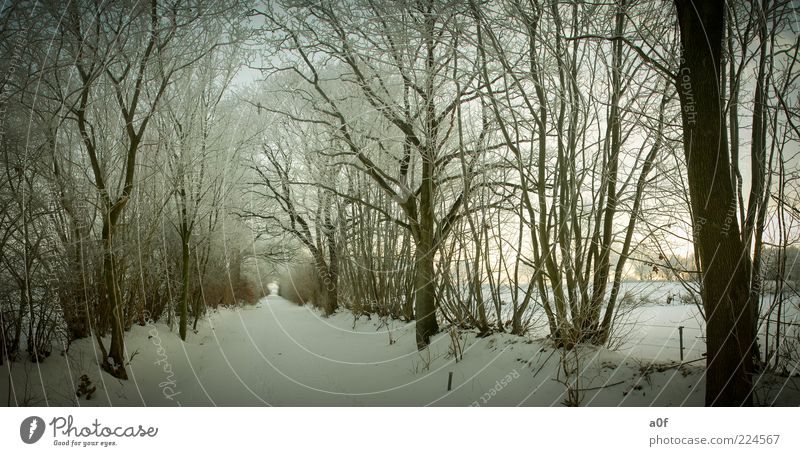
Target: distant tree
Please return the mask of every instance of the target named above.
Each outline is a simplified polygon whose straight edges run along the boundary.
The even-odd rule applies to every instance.
[[[286,136],[275,133],[263,147],[263,153],[258,155],[253,169],[258,177],[253,191],[258,197],[276,202],[279,210],[266,214],[259,210],[247,210],[246,215],[266,222],[300,242],[311,256],[312,268],[297,268],[285,277],[296,275],[305,279],[297,282],[307,286],[310,277],[318,280],[314,287],[314,304],[322,308],[326,316],[332,315],[339,308],[339,252],[337,231],[339,214],[337,196],[332,192],[321,187],[335,186],[335,166],[323,160],[321,168],[328,167],[327,172],[312,173],[322,177],[325,182],[311,189],[309,194],[303,193],[312,182],[298,179],[297,164],[311,155],[295,154],[304,148],[300,145],[308,139],[299,138],[298,142],[286,143]],[[288,296],[295,283],[284,283],[283,291]],[[303,294],[295,289],[294,295]]]

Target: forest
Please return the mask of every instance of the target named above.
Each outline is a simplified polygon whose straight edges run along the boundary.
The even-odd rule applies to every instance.
[[[790,0],[723,1],[659,0],[268,0],[26,1],[5,2],[0,10],[0,382],[3,406],[39,405],[186,404],[371,405],[368,397],[386,405],[510,405],[800,405],[800,151],[800,5]]]

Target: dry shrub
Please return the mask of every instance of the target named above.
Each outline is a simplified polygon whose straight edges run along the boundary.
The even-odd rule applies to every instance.
[[[240,303],[255,304],[261,295],[258,291],[259,288],[253,281],[246,277],[240,277],[236,281],[226,275],[217,275],[208,277],[203,285],[203,295],[205,302],[209,308],[215,308],[219,306],[232,306]]]
[[[314,302],[320,287],[318,275],[313,265],[309,263],[301,263],[295,265],[289,266],[279,279],[279,296],[290,301],[301,305]]]
[[[234,289],[234,294],[236,301],[246,303],[251,305],[256,303],[262,294],[258,292],[258,285],[248,278],[241,278],[238,284]]]
[[[261,292],[257,278],[252,278],[243,268],[243,256],[235,253],[227,264],[221,257],[210,263],[202,282],[202,297],[209,308],[215,308],[219,306],[232,306],[241,303],[254,304],[267,293]],[[197,286],[196,278],[192,285]]]

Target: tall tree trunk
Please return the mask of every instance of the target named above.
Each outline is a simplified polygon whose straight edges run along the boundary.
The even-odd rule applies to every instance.
[[[338,248],[336,241],[336,229],[331,217],[329,204],[325,212],[324,231],[324,235],[329,258],[327,272],[328,283],[326,288],[327,294],[326,314],[330,315],[334,313],[338,310],[339,267]]]
[[[608,149],[607,164],[603,171],[603,176],[606,195],[606,205],[602,212],[604,217],[600,239],[599,254],[596,261],[592,292],[592,300],[589,312],[589,317],[582,325],[582,339],[604,340],[604,335],[598,334],[600,323],[599,319],[601,310],[606,297],[611,262],[610,257],[613,244],[614,219],[617,208],[617,180],[620,150],[621,150],[620,100],[623,90],[621,78],[622,66],[622,41],[614,40],[612,50],[612,74],[609,115],[606,140]],[[618,0],[615,18],[615,36],[622,36],[624,29],[626,13],[625,0]],[[610,316],[613,311],[613,303],[605,314]]]
[[[180,177],[181,181],[181,186],[178,192],[179,209],[181,220],[180,222],[179,233],[181,240],[181,248],[182,252],[181,263],[181,271],[182,283],[179,314],[179,334],[181,339],[185,341],[188,321],[188,312],[190,293],[190,269],[191,265],[190,246],[190,241],[192,233],[193,222],[190,222],[187,207],[187,195],[185,183],[185,175],[183,171]]]
[[[315,259],[316,266],[318,271],[319,281],[319,287],[317,299],[321,301],[316,304],[321,306],[325,315],[330,317],[338,308],[338,272],[335,272],[333,267],[320,256]]]
[[[749,273],[750,261],[740,237],[733,184],[730,177],[730,158],[725,133],[725,117],[720,90],[721,58],[725,5],[723,1],[696,2],[691,0],[675,0],[681,37],[682,55],[678,83],[682,112],[683,134],[692,212],[694,237],[699,255],[703,284],[702,295],[707,321],[706,406],[729,406],[752,405],[752,361],[750,348],[754,340],[749,301]]]
[[[424,349],[430,342],[430,338],[439,331],[436,315],[436,306],[434,272],[434,228],[433,205],[433,180],[431,169],[433,165],[430,159],[424,158],[422,183],[419,200],[419,227],[416,245],[415,278],[415,303],[416,325],[416,338],[418,349]]]
[[[416,269],[413,263],[403,269],[401,288],[405,294],[402,299],[402,313],[403,317],[407,322],[414,319],[414,287],[416,275]],[[402,236],[402,242],[401,257],[405,259],[411,259],[411,244],[410,237],[406,232]]]
[[[415,273],[415,303],[416,325],[416,338],[418,349],[423,350],[430,342],[430,338],[439,331],[436,315],[436,308],[433,255],[431,251],[432,247],[431,243],[423,241],[417,245],[417,251]]]
[[[182,255],[182,286],[180,306],[179,331],[180,338],[185,341],[186,337],[187,328],[190,282],[190,255],[189,234],[184,232],[185,233],[181,233]]]
[[[769,187],[766,175],[769,168],[767,161],[767,114],[764,106],[767,95],[769,80],[767,65],[769,51],[768,24],[764,16],[771,7],[768,0],[762,0],[758,22],[758,33],[760,44],[758,71],[756,79],[751,129],[751,186],[742,236],[744,242],[749,251],[752,245],[752,266],[750,276],[751,307],[753,330],[757,332],[761,295],[761,277],[764,227],[766,223],[766,206],[769,201]],[[754,362],[760,364],[760,354],[756,342],[753,347]]]
[[[69,285],[69,304],[74,307],[69,311],[69,317],[67,320],[71,340],[88,337],[90,328],[88,306],[83,275],[84,274],[83,267],[84,262],[82,242],[83,244],[83,234],[78,226],[76,221],[71,216],[71,221],[74,238],[74,251],[73,266],[69,269],[74,273],[76,277],[71,279],[74,281]]]
[[[103,255],[103,275],[106,292],[106,301],[111,327],[111,342],[108,353],[108,357],[103,360],[103,368],[116,377],[122,379],[127,379],[124,354],[124,333],[120,300],[119,288],[115,270],[116,262],[113,247],[113,238],[116,226],[112,212],[114,208],[106,208],[106,216],[102,227]]]

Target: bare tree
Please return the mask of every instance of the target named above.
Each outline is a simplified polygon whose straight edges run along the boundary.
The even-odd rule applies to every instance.
[[[190,285],[193,264],[191,251],[198,247],[192,245],[198,226],[219,206],[225,167],[216,165],[221,161],[215,157],[224,154],[224,141],[228,136],[224,129],[227,125],[219,121],[224,114],[216,110],[238,69],[237,56],[223,48],[212,51],[198,62],[199,67],[188,72],[178,80],[175,96],[164,104],[166,114],[159,140],[167,150],[167,166],[173,186],[172,196],[175,204],[178,221],[175,226],[181,241],[181,292],[179,307],[179,335],[185,341],[189,314],[189,303],[194,294]],[[193,309],[196,320],[199,309]]]
[[[297,121],[317,123],[327,126],[337,147],[332,154],[345,164],[364,173],[402,209],[403,218],[393,221],[408,230],[414,242],[415,295],[414,300],[418,348],[423,349],[438,331],[435,274],[435,259],[438,247],[448,234],[468,195],[460,193],[445,203],[440,186],[450,178],[445,171],[458,153],[453,148],[453,130],[459,106],[477,97],[474,88],[475,70],[456,53],[460,43],[459,20],[463,15],[458,3],[428,0],[417,4],[366,1],[343,5],[291,2],[259,11],[266,21],[267,35],[281,61],[261,70],[268,74],[291,74],[302,82],[294,88],[285,88],[314,109],[314,116],[271,106],[265,108]],[[320,66],[323,61],[335,62],[335,76]],[[350,96],[355,96],[360,106],[354,106]],[[340,84],[331,83],[331,76],[338,78]]]
[[[68,55],[78,76],[77,86],[70,88],[76,100],[69,104],[70,118],[75,121],[82,143],[91,165],[92,182],[99,196],[102,225],[104,294],[111,325],[111,344],[107,352],[98,334],[97,340],[104,355],[104,367],[118,377],[126,378],[124,355],[124,308],[121,301],[120,278],[121,267],[116,252],[115,239],[123,213],[130,200],[136,184],[137,157],[144,145],[149,124],[156,114],[163,96],[177,74],[196,63],[222,40],[227,39],[225,35],[209,39],[203,34],[192,34],[190,25],[211,21],[228,22],[228,15],[235,14],[235,8],[228,6],[220,8],[195,8],[190,4],[160,5],[157,0],[153,0],[145,6],[124,4],[84,6],[73,2],[68,10],[64,30],[63,52]],[[104,134],[120,139],[123,148],[111,147]],[[115,110],[105,103],[106,99],[115,104]]]
[[[477,47],[485,94],[500,135],[510,153],[508,161],[516,171],[521,218],[528,233],[534,282],[550,327],[550,333],[560,346],[583,342],[605,343],[612,331],[621,282],[633,242],[651,172],[662,149],[669,102],[673,94],[659,73],[645,63],[638,54],[619,39],[637,32],[626,19],[634,12],[657,27],[659,18],[651,18],[621,0],[607,9],[599,6],[567,7],[539,2],[508,1],[496,11],[471,1],[471,10],[477,24]],[[610,21],[592,23],[597,16],[606,17]]]

